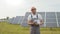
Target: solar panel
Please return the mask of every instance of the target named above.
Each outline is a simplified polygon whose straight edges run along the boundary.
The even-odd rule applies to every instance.
[[[59,20],[60,16],[60,12],[57,12],[57,17]]]
[[[46,18],[56,18],[55,13],[56,12],[46,12]]]
[[[17,16],[13,21],[14,24],[19,24],[18,21],[20,18],[20,16]]]
[[[58,23],[59,25],[60,28],[60,22]]]
[[[21,24],[23,26],[28,26],[28,25],[26,20],[23,20]]]
[[[24,18],[24,16],[20,16],[22,17],[18,20],[18,24],[19,22],[21,24]]]
[[[13,21],[15,18],[14,16],[12,19],[11,17],[8,21],[9,23],[13,23]]]
[[[58,22],[60,22],[60,19],[58,19]]]
[[[24,17],[25,16],[17,16],[13,18],[11,18],[7,21],[9,21],[9,23],[14,24],[21,24],[22,20]]]
[[[0,18],[0,22],[8,21],[7,22],[9,21],[2,19],[1,19]]]
[[[46,23],[57,23],[56,19],[46,19]]]
[[[57,27],[57,23],[46,23],[46,27]]]

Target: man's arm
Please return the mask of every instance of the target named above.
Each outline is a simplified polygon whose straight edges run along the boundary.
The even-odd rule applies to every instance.
[[[44,22],[42,17],[39,13],[38,16],[38,17],[40,21],[40,25],[44,24]]]
[[[28,25],[33,25],[35,23],[31,20],[28,20],[27,24],[28,22]]]

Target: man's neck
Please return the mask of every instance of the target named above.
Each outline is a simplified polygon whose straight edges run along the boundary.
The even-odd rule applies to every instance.
[[[36,13],[31,13],[34,15],[36,15]]]
[[[34,16],[36,13],[33,13]]]

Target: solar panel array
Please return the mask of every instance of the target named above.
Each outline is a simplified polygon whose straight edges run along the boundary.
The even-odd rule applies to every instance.
[[[0,22],[4,22],[8,20],[0,19]]]
[[[15,18],[14,16],[12,19],[11,17],[8,21],[9,23],[13,23],[13,21]]]
[[[60,27],[60,12],[38,12],[36,13],[41,14],[43,18],[44,24],[39,27]],[[32,14],[30,12],[26,12],[24,19],[21,25],[24,26],[28,26],[27,23],[27,19],[29,15],[30,14]]]
[[[18,16],[11,18],[7,21],[9,21],[9,23],[14,24],[21,24],[22,20],[24,17],[25,16]]]
[[[44,23],[43,25],[40,25],[40,27],[60,27],[60,12],[37,12],[37,13],[42,15]],[[21,24],[23,26],[28,26],[27,21],[28,16],[32,13],[28,12],[26,12],[25,16],[17,16],[10,19],[9,18],[9,23],[14,24]]]

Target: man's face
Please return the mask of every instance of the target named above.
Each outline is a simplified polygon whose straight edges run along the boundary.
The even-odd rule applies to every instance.
[[[34,15],[36,12],[36,8],[34,8],[31,10]]]

